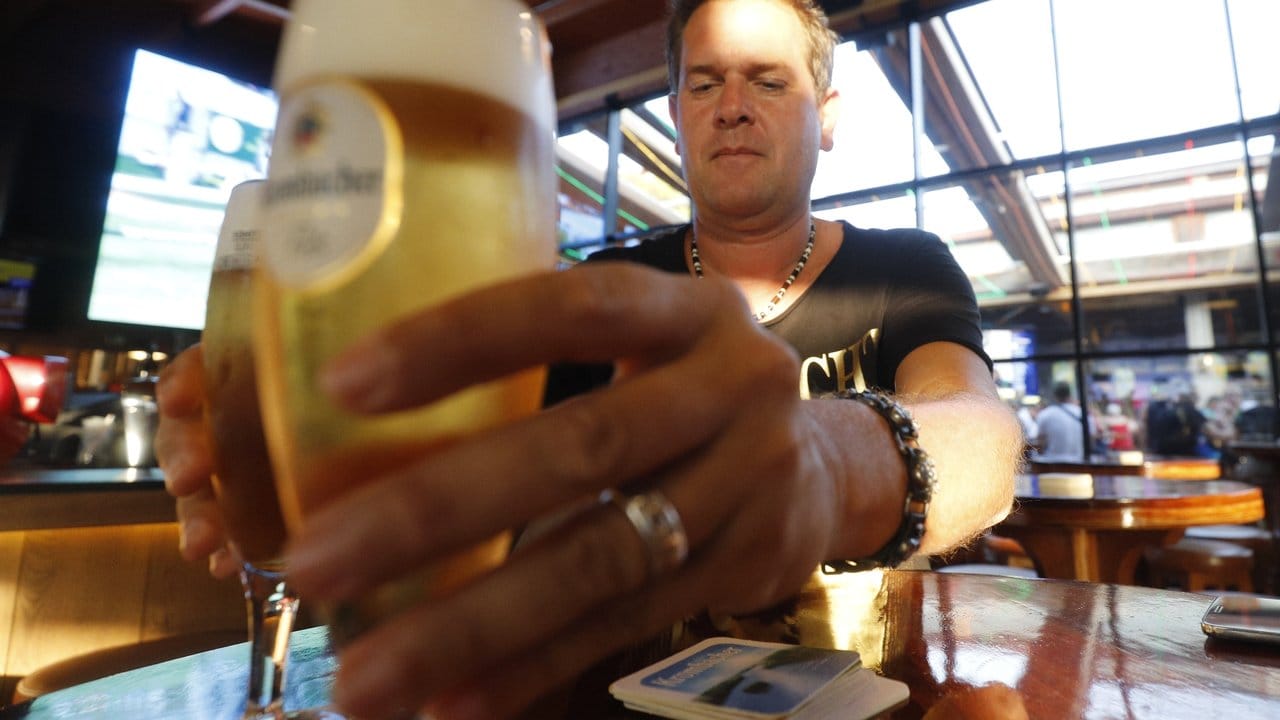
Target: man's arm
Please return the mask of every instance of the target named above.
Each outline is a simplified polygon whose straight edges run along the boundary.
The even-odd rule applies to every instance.
[[[915,349],[903,360],[896,376],[896,399],[910,411],[919,429],[919,442],[935,463],[937,478],[920,552],[934,554],[959,546],[1006,516],[1012,503],[1013,481],[1021,448],[1021,429],[1015,417],[999,399],[986,364],[969,349],[951,342],[934,342]],[[843,479],[841,502],[846,509],[846,528],[828,552],[830,559],[856,559],[870,556],[887,542],[902,520],[901,514],[887,511],[904,505],[906,482],[905,464],[884,419],[862,404],[839,399],[810,400],[806,408],[819,436],[829,473]]]
[[[920,427],[920,444],[933,457],[938,477],[921,552],[933,554],[958,546],[1008,515],[1013,501],[1014,477],[1022,457],[1023,443],[1019,422],[999,396],[987,365],[969,349],[950,343],[933,343],[912,351],[899,368],[896,387]]]

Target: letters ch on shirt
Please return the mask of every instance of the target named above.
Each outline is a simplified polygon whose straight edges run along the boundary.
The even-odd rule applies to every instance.
[[[872,328],[860,340],[846,348],[807,358],[801,364],[799,388],[801,398],[808,399],[815,393],[840,392],[850,388],[860,391],[867,389],[867,384],[862,369],[862,358],[874,354],[880,332],[879,328]]]

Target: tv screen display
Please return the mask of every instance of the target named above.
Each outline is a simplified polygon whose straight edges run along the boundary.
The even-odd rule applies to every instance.
[[[265,177],[278,102],[272,90],[241,82],[220,73],[140,49],[135,54],[88,307],[89,320],[191,329],[203,328],[207,290],[217,235],[231,188],[243,181]]]

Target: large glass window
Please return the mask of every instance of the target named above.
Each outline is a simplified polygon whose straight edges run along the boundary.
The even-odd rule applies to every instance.
[[[608,163],[608,144],[602,139],[587,129],[579,128],[559,136],[557,143],[557,165],[559,214],[558,219],[559,240],[562,247],[575,248],[585,243],[596,242],[608,233],[603,220],[605,169]]]
[[[610,168],[609,123],[603,119],[584,122],[562,131],[557,142],[557,171],[560,183],[560,238],[562,246],[576,249],[601,246],[606,236],[623,236],[689,220],[690,208],[672,138],[674,133],[662,99],[660,116],[653,111],[659,108],[657,101],[622,111],[617,116],[618,138],[622,151],[617,157],[616,174],[617,195],[613,221],[608,223],[603,219]]]
[[[1068,150],[1089,148],[1237,122],[1239,116],[1223,0],[1180,0],[1175,7],[1164,0],[1063,0],[1053,3],[1059,61],[1064,133]]]
[[[1097,423],[1129,427],[1135,447],[1153,452],[1150,409],[1185,399],[1209,426],[1234,427],[1238,437],[1257,433],[1252,418],[1275,414],[1280,302],[1280,87],[1274,76],[1280,64],[1280,1],[1260,0],[989,0],[918,18],[911,25],[865,31],[838,49],[833,81],[842,98],[834,151],[821,154],[812,189],[815,216],[865,227],[918,226],[940,235],[965,271],[980,305],[985,342],[1002,396],[1025,417],[1034,415],[1056,384],[1066,383]],[[617,112],[617,221],[602,221],[609,152],[604,118],[563,128],[561,166],[590,191],[562,191],[598,230],[585,241],[624,241],[649,227],[686,221],[690,211],[673,144],[674,128],[664,95]],[[1218,429],[1178,452],[1211,455],[1219,450],[1226,429]],[[1090,441],[1093,453],[1116,450],[1104,428]]]
[[[853,191],[911,181],[914,177],[910,104],[898,90],[910,86],[890,82],[893,72],[889,58],[906,52],[898,47],[905,41],[899,38],[895,44],[881,37],[868,49],[860,49],[856,42],[843,43],[837,50],[832,85],[840,94],[839,118],[831,152],[821,152],[811,194],[817,199]]]
[[[1061,141],[1053,39],[1049,0],[991,0],[922,24],[926,99],[926,130],[935,146],[942,148],[952,170],[1003,164],[1014,158],[1031,158],[1059,153]]]
[[[1072,163],[1068,176],[1072,199],[1070,223],[1073,240],[1078,293],[1084,303],[1084,339],[1089,350],[1142,350],[1162,348],[1208,348],[1220,343],[1260,342],[1261,322],[1255,289],[1258,283],[1255,228],[1248,196],[1243,143],[1236,141],[1198,143],[1189,137],[1170,153],[1153,146],[1119,153],[1087,155]]]
[[[1073,350],[1075,336],[1071,310],[1069,256],[1062,238],[1065,225],[1063,173],[1038,166],[1025,170],[1002,170],[967,176],[963,180],[929,185],[923,192],[923,227],[938,234],[950,247],[955,258],[967,272],[983,312],[984,328],[1014,331],[1027,339],[1024,353],[1067,353]]]
[[[923,193],[923,226],[941,236],[973,280],[975,293],[981,301],[996,301],[1013,296],[1048,295],[1068,284],[1066,247],[1058,238],[1062,228],[1063,183],[1061,174],[1040,167],[1027,170],[998,171],[968,176],[956,182],[927,186]]]
[[[1251,119],[1280,113],[1280,84],[1276,77],[1276,68],[1280,68],[1280,44],[1276,40],[1276,32],[1280,25],[1280,3],[1273,0],[1229,0],[1228,4],[1245,118]]]
[[[1237,439],[1249,439],[1257,434],[1258,417],[1270,417],[1273,396],[1266,353],[1257,352],[1214,352],[1183,355],[1166,355],[1092,360],[1086,364],[1087,402],[1090,414],[1095,418],[1097,451],[1103,453],[1134,449],[1156,456],[1211,456],[1221,452],[1225,444]]]
[[[916,223],[916,203],[914,193],[907,191],[888,196],[872,195],[849,201],[832,201],[821,206],[815,205],[814,215],[822,219],[837,221],[845,221],[857,227],[880,228],[914,227]]]
[[[1249,141],[1249,156],[1255,170],[1254,195],[1259,226],[1263,261],[1266,268],[1267,290],[1273,339],[1280,336],[1280,273],[1276,273],[1280,266],[1280,162],[1276,162],[1280,154],[1280,125],[1255,131]]]

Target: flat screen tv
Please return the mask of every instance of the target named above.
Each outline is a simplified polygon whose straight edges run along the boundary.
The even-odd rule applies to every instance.
[[[278,102],[272,90],[241,82],[215,71],[139,49],[134,58],[88,306],[89,320],[199,330],[203,326],[207,288],[217,236],[230,190],[241,181],[265,177]]]

